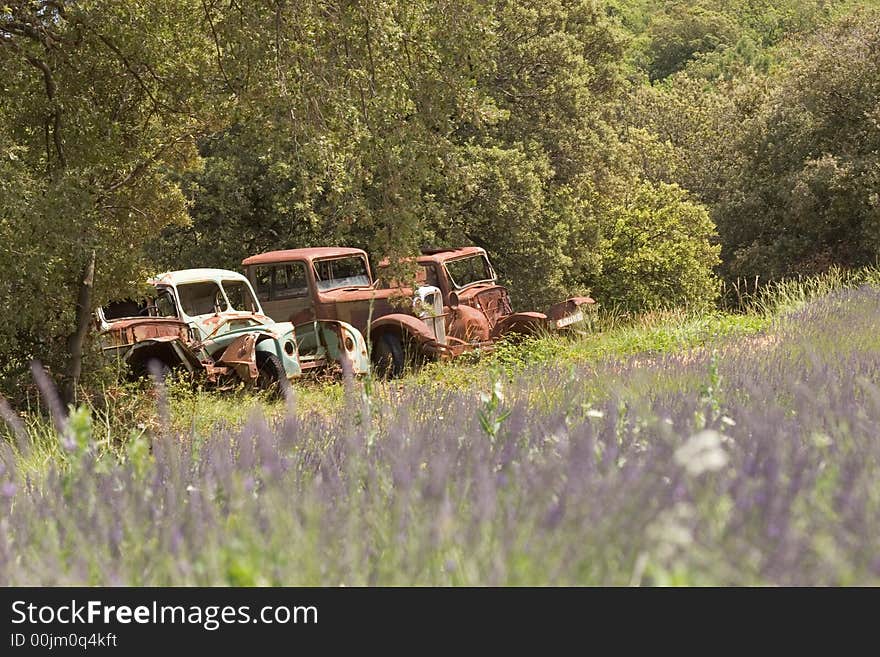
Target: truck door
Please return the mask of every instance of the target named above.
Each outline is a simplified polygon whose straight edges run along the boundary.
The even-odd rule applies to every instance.
[[[279,322],[292,321],[295,325],[314,319],[314,308],[309,290],[305,261],[295,261],[287,263],[281,263],[255,266],[252,281],[265,313],[274,320]]]

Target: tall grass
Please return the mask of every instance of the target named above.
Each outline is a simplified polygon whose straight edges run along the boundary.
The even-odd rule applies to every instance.
[[[797,309],[810,302],[841,289],[852,289],[865,285],[877,286],[880,282],[880,270],[877,266],[849,269],[833,266],[824,273],[819,275],[790,277],[778,280],[762,281],[757,277],[753,279],[739,279],[735,281],[722,283],[722,306],[736,312],[769,316]]]
[[[727,317],[652,316],[605,336],[558,342],[562,354],[506,366],[502,350],[492,363],[440,368],[420,384],[422,374],[383,387],[366,382],[303,389],[286,405],[248,396],[223,396],[183,390],[153,392],[154,412],[144,430],[104,445],[108,430],[85,407],[53,429],[18,427],[19,450],[0,442],[0,584],[760,584],[863,584],[880,582],[880,500],[876,483],[880,468],[880,338],[876,330],[880,293],[875,287],[839,288],[822,298],[793,294],[784,314],[745,325]],[[437,376],[457,369],[486,374],[463,385],[437,384]],[[32,465],[32,452],[44,453],[44,460]],[[590,341],[610,341],[598,352]]]

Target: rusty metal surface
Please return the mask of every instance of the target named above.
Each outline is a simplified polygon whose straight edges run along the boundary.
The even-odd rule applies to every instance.
[[[473,301],[473,305],[485,315],[490,326],[493,327],[502,318],[513,313],[507,289],[504,286],[492,285],[487,287],[481,288],[471,297]]]
[[[447,335],[464,343],[478,343],[490,341],[490,328],[485,317],[481,311],[468,305],[460,305],[457,309],[448,311],[446,329]]]
[[[109,346],[117,347],[130,345],[147,340],[169,340],[178,339],[185,340],[187,336],[186,325],[177,320],[152,318],[143,318],[141,319],[126,319],[110,323],[110,327],[106,334],[106,339]]]
[[[256,334],[248,333],[234,340],[223,352],[217,361],[218,365],[230,365],[242,380],[252,382],[258,378],[258,369],[256,363]]]
[[[377,289],[370,286],[356,286],[325,290],[319,289],[313,268],[309,265],[305,271],[309,297],[300,297],[269,299],[264,293],[258,298],[269,316],[278,321],[289,321],[298,326],[312,320],[327,321],[340,321],[350,324],[363,333],[368,332],[376,321],[389,315],[409,311],[411,293],[403,288]],[[367,273],[372,284],[373,279],[366,253],[360,249],[336,247],[317,247],[274,251],[252,256],[241,262],[253,278],[251,267],[262,265],[279,265],[297,262],[313,263],[326,258],[351,257],[362,257],[367,265]]]
[[[363,334],[353,326],[345,322],[323,320],[325,321],[311,321],[295,326],[299,350],[300,363],[303,370],[328,369],[340,368],[343,374],[348,371],[355,375],[369,374],[370,369],[369,356]]]
[[[242,261],[243,266],[262,264],[269,264],[288,261],[301,260],[311,261],[321,258],[329,258],[360,255],[366,257],[366,253],[360,249],[344,247],[314,247],[310,248],[289,249],[273,251],[251,256]]]
[[[404,331],[421,345],[429,345],[436,342],[435,338],[426,324],[420,319],[414,316],[401,313],[394,313],[382,317],[375,321],[371,327],[373,331],[377,333],[387,327],[394,327]]]
[[[313,307],[317,319],[337,320],[348,322],[364,332],[371,321],[389,314],[396,312],[394,298],[402,298],[401,290],[379,290],[369,289],[320,291],[316,290],[313,294]]]
[[[569,298],[565,301],[557,303],[551,306],[546,313],[549,319],[556,321],[574,313],[582,306],[587,306],[595,304],[595,300],[589,297],[578,296]]]
[[[496,339],[504,335],[511,334],[532,335],[547,327],[547,316],[542,313],[531,311],[514,313],[501,317],[497,323],[492,327],[492,338]]]
[[[484,248],[473,246],[466,246],[456,248],[429,250],[429,252],[424,252],[416,257],[415,261],[419,264],[432,263],[442,263],[449,260],[476,255],[486,255]],[[383,258],[378,264],[379,267],[385,267],[389,266],[390,262],[388,258]]]

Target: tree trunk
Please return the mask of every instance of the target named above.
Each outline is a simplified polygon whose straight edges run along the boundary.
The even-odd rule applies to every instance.
[[[90,324],[91,312],[91,302],[94,279],[95,261],[95,251],[92,251],[91,256],[83,270],[78,296],[76,319],[76,330],[68,339],[68,361],[65,373],[62,395],[65,406],[75,403],[76,389],[82,370],[82,360],[83,348]]]

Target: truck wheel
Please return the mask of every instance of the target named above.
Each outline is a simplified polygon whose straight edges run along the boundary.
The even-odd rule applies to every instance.
[[[280,394],[283,384],[286,380],[286,373],[282,361],[277,355],[267,352],[257,352],[256,359],[258,370],[257,387],[261,390],[265,390],[270,391],[273,395]]]
[[[399,336],[395,333],[385,332],[374,342],[372,358],[377,375],[383,378],[396,378],[402,374],[405,366],[405,356],[403,344]]]

